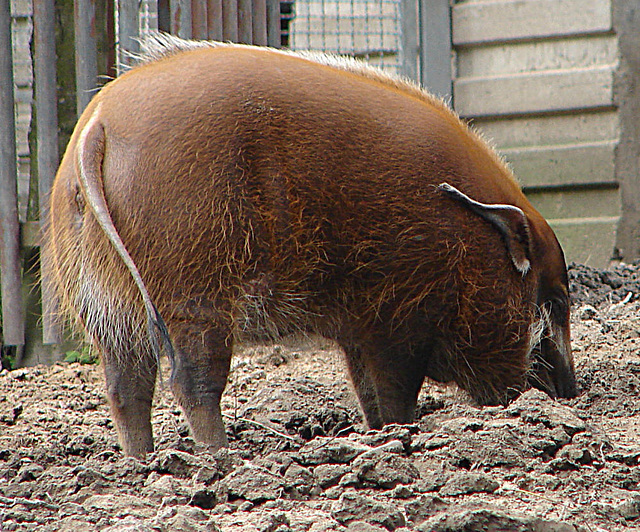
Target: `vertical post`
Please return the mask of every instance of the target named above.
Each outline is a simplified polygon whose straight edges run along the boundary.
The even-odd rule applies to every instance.
[[[267,0],[267,21],[268,43],[269,47],[280,48],[281,46],[281,21],[280,0]]]
[[[226,41],[238,42],[238,0],[222,0],[223,16],[223,39]]]
[[[133,65],[134,61],[130,54],[139,54],[139,4],[138,0],[119,0],[119,16],[118,43],[119,47],[118,60],[118,70],[120,74],[129,66]]]
[[[48,197],[58,164],[58,124],[56,76],[55,29],[55,19],[54,0],[34,0],[34,61],[36,117],[36,132],[39,210],[41,229],[48,216]],[[55,311],[53,300],[47,289],[47,283],[42,283],[43,343],[59,343],[59,330],[54,321]],[[44,279],[48,276],[49,264],[41,263],[41,274]]]
[[[105,26],[106,56],[106,72],[107,76],[114,78],[117,76],[118,72],[116,48],[115,11],[115,0],[107,0],[105,12]]]
[[[158,28],[160,31],[168,33],[171,29],[171,15],[170,4],[169,0],[158,0]]]
[[[619,183],[622,203],[622,213],[616,236],[616,252],[626,263],[640,256],[640,179],[640,112],[640,68],[640,35],[638,31],[639,12],[637,0],[617,0],[613,5],[613,26],[616,31],[618,46],[614,98],[617,108],[617,119],[619,123],[619,140],[615,150],[615,170],[616,178]]]
[[[238,21],[238,41],[242,43],[251,44],[253,39],[252,16],[252,0],[238,0],[238,13],[237,17]]]
[[[419,0],[420,18],[420,72],[422,85],[436,95],[450,100],[452,96],[452,76],[451,23],[450,0]]]
[[[170,4],[171,18],[171,33],[185,39],[189,39],[192,38],[192,29],[191,0],[171,0]]]
[[[223,38],[223,13],[222,0],[208,0],[207,5],[207,21],[208,39],[221,41]]]
[[[253,29],[252,43],[256,45],[265,46],[267,45],[267,0],[253,0],[252,11],[252,31]]]
[[[197,39],[205,39],[208,37],[207,6],[207,0],[192,0],[191,8],[192,10],[192,38]]]
[[[76,97],[77,111],[78,117],[90,101],[97,86],[97,62],[95,0],[74,0],[74,9],[75,49],[76,83]]]
[[[17,203],[17,166],[15,128],[12,43],[10,1],[1,1],[0,6],[0,50],[4,50],[0,57],[0,233],[1,239],[0,258],[3,340],[4,344],[19,346],[24,345],[24,323],[25,317],[23,309],[20,246],[20,234]]]
[[[419,53],[417,15],[418,13],[418,4],[416,0],[401,0],[400,9],[401,31],[401,48],[400,53],[401,71],[402,75],[414,81],[418,82],[418,61]]]

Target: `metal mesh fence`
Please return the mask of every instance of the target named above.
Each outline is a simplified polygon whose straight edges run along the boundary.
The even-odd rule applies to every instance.
[[[362,58],[371,63],[396,73],[400,73],[400,45],[401,41],[400,8],[400,0],[294,0],[293,5],[293,15],[290,25],[290,47],[295,50],[310,49],[338,53]]]
[[[400,0],[280,0],[282,43],[294,50],[315,50],[342,54],[362,58],[370,63],[395,73],[401,73],[401,62],[400,57],[401,37]],[[157,29],[157,0],[140,0],[140,34],[143,35],[150,30]]]

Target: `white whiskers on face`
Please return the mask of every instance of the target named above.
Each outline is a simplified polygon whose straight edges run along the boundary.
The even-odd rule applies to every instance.
[[[545,305],[541,306],[536,306],[535,319],[530,326],[529,333],[529,340],[526,356],[529,368],[532,364],[532,355],[535,351],[539,351],[542,340],[549,337],[551,328],[551,319],[549,309]]]

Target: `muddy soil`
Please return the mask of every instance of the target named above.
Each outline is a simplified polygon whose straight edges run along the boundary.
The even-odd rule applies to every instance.
[[[636,263],[605,271],[571,265],[573,348],[582,393],[576,399],[553,401],[539,391],[528,391],[507,407],[476,407],[454,387],[424,385],[415,424],[366,431],[335,346],[323,341],[247,349],[237,352],[223,406],[231,447],[213,454],[190,439],[185,421],[166,387],[158,389],[153,422],[158,451],[140,461],[122,456],[105,401],[100,367],[70,363],[0,372],[0,530],[75,531],[258,531],[265,532],[345,530],[356,532],[396,531],[607,531],[640,530],[640,323],[640,267]]]

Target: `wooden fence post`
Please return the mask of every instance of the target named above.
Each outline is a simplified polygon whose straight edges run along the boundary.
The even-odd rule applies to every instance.
[[[208,12],[208,38],[214,40],[221,41],[223,38],[223,13],[222,0],[208,0],[207,6]]]
[[[77,114],[78,118],[91,99],[97,87],[97,77],[98,73],[96,39],[96,17],[95,0],[74,0],[74,9],[75,50]]]
[[[252,11],[252,27],[253,31],[252,40],[252,44],[256,45],[265,46],[268,44],[267,33],[267,0],[253,0]]]
[[[118,72],[121,73],[129,66],[135,64],[135,61],[130,54],[138,54],[140,49],[139,46],[139,0],[119,0],[119,16],[118,41],[119,47]]]
[[[237,42],[238,38],[238,0],[223,0],[222,4],[223,10],[223,40],[228,41]]]
[[[24,321],[25,317],[23,308],[21,278],[20,234],[17,203],[17,166],[14,109],[13,65],[10,1],[1,1],[0,6],[0,50],[4,50],[0,57],[0,230],[1,240],[0,257],[3,339],[4,345],[24,346]]]
[[[281,23],[280,19],[281,15],[280,0],[267,0],[267,20],[268,46],[276,48],[281,48]]]
[[[418,72],[419,42],[418,44],[418,24],[417,20],[418,8],[418,4],[416,0],[401,0],[400,9],[401,38],[400,53],[401,71],[404,76],[417,82],[419,81]]]
[[[192,38],[192,9],[191,0],[171,0],[170,4],[171,24],[171,33],[185,39],[189,39]]]
[[[452,99],[451,16],[450,0],[419,0],[420,18],[420,75],[422,85],[433,93],[448,100]]]
[[[207,0],[192,0],[191,6],[192,14],[192,38],[201,40],[208,38],[208,22],[207,18],[208,4]]]
[[[36,119],[36,131],[39,210],[41,230],[48,215],[48,197],[58,164],[58,124],[56,78],[55,25],[54,0],[34,0],[34,59]],[[52,303],[53,299],[48,292],[47,284],[42,283],[43,341],[46,344],[59,343],[60,333],[54,319],[56,310]],[[49,265],[41,262],[42,277],[46,279]]]
[[[252,0],[238,0],[237,14],[238,28],[238,42],[247,44],[251,44],[253,37],[253,29]]]

